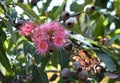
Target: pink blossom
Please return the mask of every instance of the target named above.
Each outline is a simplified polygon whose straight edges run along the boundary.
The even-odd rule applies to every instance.
[[[46,53],[48,49],[48,45],[46,41],[41,41],[37,43],[37,51],[42,54],[45,54]]]
[[[56,36],[54,39],[54,45],[58,47],[63,47],[65,44],[65,38],[61,36]]]
[[[24,36],[27,36],[33,33],[34,27],[32,23],[30,22],[23,24],[20,28],[20,32],[19,33]]]

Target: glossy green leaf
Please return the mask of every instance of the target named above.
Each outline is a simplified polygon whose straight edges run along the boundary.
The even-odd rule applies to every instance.
[[[72,38],[76,40],[81,42],[82,43],[88,46],[92,47],[92,46],[89,40],[83,36],[79,34],[69,34],[70,38]]]
[[[108,45],[114,41],[120,38],[120,35],[116,35],[114,36],[106,42],[106,45]]]
[[[49,81],[48,81],[46,73],[44,71],[41,73],[40,74],[39,70],[36,65],[33,64],[32,67],[32,74],[34,81],[34,83],[49,83]]]
[[[53,16],[55,12],[56,12],[59,7],[60,6],[54,6],[52,10],[50,11],[49,11],[48,15],[49,13],[49,18],[50,16],[53,20],[54,18],[54,16]]]
[[[101,50],[95,50],[96,53],[100,59],[104,62],[106,66],[111,72],[116,70],[116,67],[113,61],[107,53]]]
[[[100,16],[96,24],[95,31],[94,29],[94,34],[96,38],[100,36],[104,37],[102,36],[104,36],[104,31],[108,23],[108,18],[104,19],[104,17],[102,16]]]
[[[43,3],[42,11],[42,15],[45,15],[45,11],[46,11],[50,4],[51,0],[47,0],[46,3]]]
[[[53,66],[57,68],[58,64],[58,57],[57,52],[53,52],[53,54],[51,56],[51,61]]]
[[[20,7],[29,15],[35,18],[40,18],[38,16],[32,9],[29,5],[20,3],[16,3],[14,4]]]
[[[40,72],[43,72],[50,59],[51,58],[51,54],[47,53],[46,55],[42,57],[41,61],[41,65]]]
[[[11,33],[11,37],[12,37],[14,43],[16,43],[16,36],[13,30],[13,28],[11,24],[8,20],[3,20],[4,23],[7,28],[7,30]]]
[[[0,36],[0,62],[8,72],[12,74],[13,72],[11,68],[11,66],[9,62],[9,59],[7,58],[5,50],[3,44],[2,38]]]
[[[60,14],[60,13],[63,9],[67,1],[68,0],[64,0],[62,4],[53,15],[55,20],[56,19],[57,19]]]
[[[27,55],[27,53],[33,54],[35,51],[34,47],[29,43],[28,42],[24,42],[23,47],[24,54]]]
[[[58,61],[61,67],[61,70],[66,67],[68,67],[68,59],[69,53],[64,49],[58,49]]]
[[[78,2],[75,2],[71,4],[70,9],[71,11],[80,12],[84,9],[84,6],[79,4],[76,3]]]

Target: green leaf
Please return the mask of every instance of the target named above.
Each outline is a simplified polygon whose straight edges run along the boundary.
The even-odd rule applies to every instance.
[[[78,41],[79,41],[84,44],[90,47],[92,47],[91,43],[88,39],[83,36],[79,34],[69,34],[70,38],[72,38]]]
[[[58,64],[58,59],[57,52],[53,52],[52,56],[51,54],[51,58],[52,66],[53,66],[57,68]]]
[[[108,45],[114,41],[120,38],[120,35],[116,35],[114,36],[106,42],[106,45]]]
[[[4,23],[7,28],[8,31],[10,32],[14,43],[16,43],[16,36],[13,30],[13,28],[10,22],[6,20],[3,20]]]
[[[120,2],[119,0],[114,0],[114,8],[116,12],[117,15],[120,16],[120,10],[119,12],[120,8],[120,4],[119,6]]]
[[[82,5],[77,4],[77,2],[75,2],[71,4],[70,9],[72,11],[79,12],[83,10],[84,8],[84,6]]]
[[[44,71],[41,73],[40,74],[39,70],[36,65],[33,64],[32,67],[32,75],[34,79],[34,83],[49,83],[49,81],[48,81],[46,73]]]
[[[8,0],[4,3],[7,5],[9,5],[12,1],[13,0]]]
[[[60,6],[54,6],[52,10],[50,11],[49,11],[48,15],[49,13],[49,18],[50,16],[53,20],[54,18],[54,16],[53,16],[55,12],[56,12],[59,7]]]
[[[61,67],[61,70],[66,67],[68,66],[68,59],[69,53],[64,49],[60,49],[56,50],[58,51],[58,60]]]
[[[6,55],[6,53],[4,49],[2,38],[0,36],[0,62],[8,72],[12,74],[13,72],[11,68],[11,66],[9,62],[9,60]]]
[[[42,15],[45,15],[45,12],[49,6],[49,5],[51,2],[51,0],[47,0],[46,3],[43,3],[42,11]]]
[[[116,70],[116,67],[113,61],[107,53],[101,50],[95,50],[95,51],[98,56],[105,64],[108,69],[112,72]]]
[[[53,15],[55,20],[56,19],[57,19],[60,14],[60,13],[63,9],[67,1],[68,0],[64,0],[64,2],[62,4]]]
[[[32,10],[34,9],[31,9],[31,7],[29,5],[20,3],[16,3],[14,4],[20,7],[29,15],[35,18],[39,18],[37,14]]]
[[[27,53],[33,54],[35,51],[34,47],[29,43],[28,42],[24,42],[23,46],[23,50],[26,57]]]
[[[102,16],[100,16],[96,24],[95,31],[94,29],[94,34],[97,39],[98,36],[102,36],[103,38],[104,34],[104,30],[106,27],[108,23],[108,18],[104,19],[104,17]]]
[[[44,56],[43,57],[41,60],[41,65],[40,72],[43,72],[50,59],[51,57],[52,56],[48,53]]]

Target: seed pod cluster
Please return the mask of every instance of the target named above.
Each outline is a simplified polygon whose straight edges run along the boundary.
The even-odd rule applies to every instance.
[[[74,63],[73,61],[72,68],[75,70],[69,70],[68,68],[64,68],[61,72],[62,76],[62,78],[66,81],[70,80],[67,78],[71,77],[76,80],[87,81],[87,79],[89,76],[88,71],[86,69],[82,69],[82,66],[80,62],[76,61]]]
[[[72,28],[74,25],[74,20],[70,18],[70,13],[67,11],[62,11],[61,14],[61,19],[64,21],[66,29],[67,28]]]

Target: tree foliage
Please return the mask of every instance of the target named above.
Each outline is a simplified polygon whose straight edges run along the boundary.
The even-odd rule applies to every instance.
[[[103,79],[108,79],[109,83],[110,82],[120,81],[120,51],[120,34],[120,28],[119,30],[120,24],[120,11],[119,13],[120,7],[119,8],[120,0],[114,0],[113,2],[109,0],[84,0],[83,4],[78,2],[82,0],[72,0],[72,4],[68,3],[70,0],[65,0],[59,5],[55,6],[50,10],[48,10],[51,4],[52,0],[45,0],[47,1],[39,0],[26,0],[27,2],[24,0],[0,0],[0,59],[0,82],[5,83],[47,83],[51,82],[62,83],[69,83],[73,82],[76,83],[81,83],[85,82],[96,83],[103,82],[108,83]],[[28,22],[32,21],[34,26],[41,25],[46,23],[56,21],[54,22],[59,22],[66,32],[67,32],[68,38],[64,47],[53,49],[55,50],[50,50],[43,56],[36,51],[36,46],[33,42],[33,40],[30,36],[22,35],[20,34],[21,26]],[[38,6],[42,3],[42,7]]]

